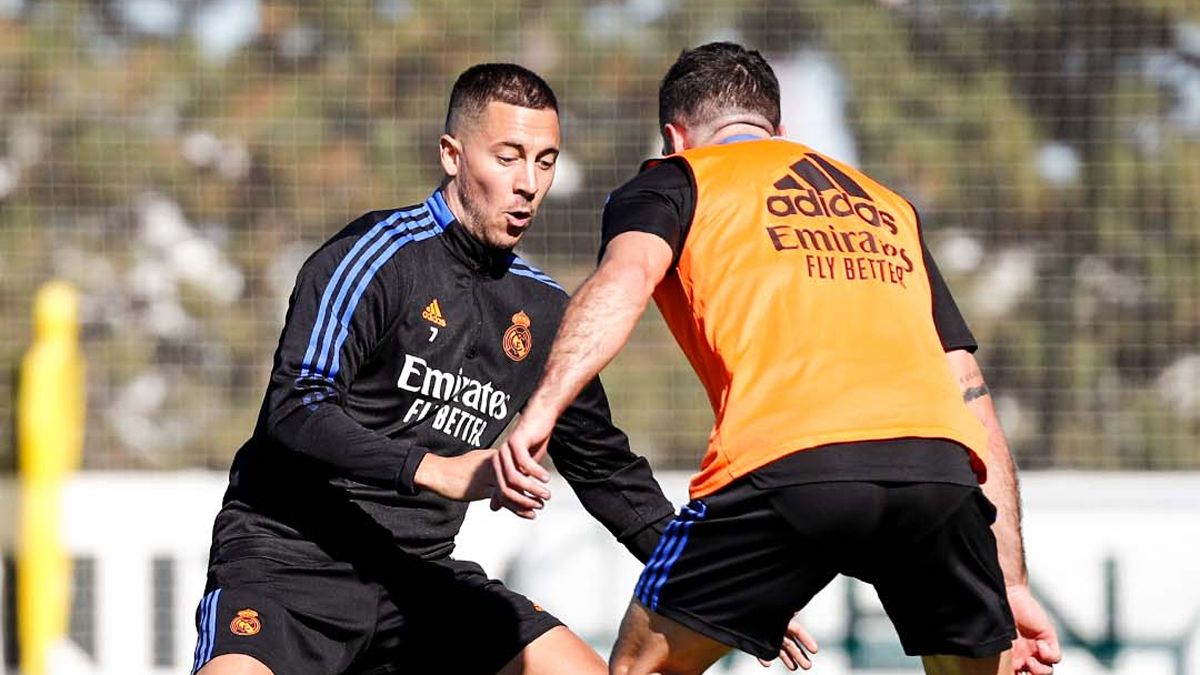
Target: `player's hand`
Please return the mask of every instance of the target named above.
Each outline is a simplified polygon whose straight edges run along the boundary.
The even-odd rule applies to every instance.
[[[1014,673],[1018,675],[1050,675],[1053,671],[1053,666],[1061,660],[1061,649],[1055,627],[1041,606],[1032,595],[1026,585],[1008,587],[1007,597],[1014,616],[1018,637],[1013,643],[1011,655]]]
[[[803,626],[796,615],[790,621],[778,657],[788,670],[793,671],[798,669],[809,670],[812,666],[811,655],[817,653],[819,649],[817,642]],[[770,667],[772,661],[757,659],[763,667]]]
[[[492,470],[492,459],[495,454],[495,449],[481,449],[472,451],[453,457],[445,457],[429,453],[421,461],[414,476],[414,484],[421,489],[430,491],[448,499],[459,501],[472,501],[486,498],[491,494],[494,486],[494,478]]]
[[[533,519],[537,510],[542,508],[551,495],[546,485],[550,478],[549,473],[539,462],[545,455],[556,418],[551,414],[542,411],[531,404],[522,414],[506,441],[497,451],[493,459],[495,486],[492,496],[491,510],[508,509],[522,518]]]

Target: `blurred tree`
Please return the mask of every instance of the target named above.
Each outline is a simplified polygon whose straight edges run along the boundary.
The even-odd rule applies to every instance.
[[[54,275],[82,288],[92,416],[84,465],[91,467],[224,467],[254,421],[294,271],[313,246],[358,213],[420,200],[437,184],[436,146],[449,87],[459,71],[480,60],[516,60],[539,70],[555,87],[562,103],[565,157],[558,185],[523,250],[571,287],[591,268],[604,197],[656,149],[657,81],[680,49],[717,37],[740,39],[782,60],[802,49],[826,55],[844,80],[847,120],[862,167],[911,197],[922,211],[926,234],[982,343],[982,354],[1024,465],[1087,468],[1200,468],[1194,445],[1200,433],[1200,268],[1200,7],[1187,0],[853,0],[761,0],[752,4],[632,0],[495,0],[485,4],[422,0],[331,3],[253,0],[257,25],[223,27],[253,36],[241,49],[214,57],[196,25],[211,3],[200,0],[41,0],[0,19],[0,314],[0,358],[13,363],[30,338],[24,310],[37,284]],[[703,395],[661,324],[649,317],[630,348],[607,373],[618,417],[660,464],[693,467],[711,421]],[[0,438],[10,438],[11,394],[0,396]],[[155,21],[129,13],[152,5],[163,13]]]

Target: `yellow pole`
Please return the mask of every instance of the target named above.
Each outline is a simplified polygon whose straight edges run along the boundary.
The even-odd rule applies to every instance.
[[[17,398],[17,447],[22,499],[17,585],[17,618],[21,675],[46,675],[50,646],[66,636],[69,605],[69,559],[61,541],[61,492],[67,476],[79,467],[82,453],[85,411],[84,364],[78,343],[78,298],[75,289],[64,281],[51,281],[39,288],[34,301],[34,341],[21,362]]]

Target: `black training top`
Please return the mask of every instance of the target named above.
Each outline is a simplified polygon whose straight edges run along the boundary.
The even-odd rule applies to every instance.
[[[838,480],[943,482],[966,485],[978,485],[965,449],[952,441],[939,439],[895,439],[889,440],[834,444],[789,455],[754,472],[754,481],[762,486],[797,484]],[[696,186],[690,172],[681,161],[668,159],[647,162],[640,173],[611,194],[604,210],[602,225],[600,258],[611,240],[624,232],[639,231],[656,235],[668,243],[674,253],[673,265],[677,264],[693,219],[696,201]],[[923,240],[922,250],[933,296],[933,319],[944,349],[975,351],[977,344]]]
[[[364,214],[320,247],[300,269],[275,358],[272,374],[254,433],[234,459],[224,506],[214,525],[213,561],[280,548],[337,556],[347,547],[390,546],[427,559],[448,556],[468,505],[413,490],[413,475],[424,453],[452,456],[492,444],[535,390],[568,298],[560,285],[510,251],[490,248],[477,241],[456,221],[439,190],[421,205]],[[549,443],[549,454],[588,510],[643,562],[673,512],[644,459],[631,453],[626,436],[614,426],[600,380],[593,380],[560,418]]]

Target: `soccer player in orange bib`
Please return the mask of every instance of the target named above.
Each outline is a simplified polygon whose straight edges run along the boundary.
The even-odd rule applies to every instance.
[[[779,86],[770,65],[757,53],[729,43],[712,43],[683,53],[665,76],[660,91],[660,119],[666,155],[613,193],[604,211],[600,266],[570,302],[540,385],[495,461],[499,486],[493,502],[531,518],[547,497],[539,459],[555,420],[581,388],[616,355],[652,296],[709,395],[716,422],[686,505],[664,533],[638,582],[609,665],[612,673],[701,673],[732,647],[766,659],[775,656],[792,614],[840,573],[872,583],[908,654],[922,656],[927,674],[1050,674],[1061,655],[1055,630],[1027,586],[1014,465],[973,352],[977,346],[924,244],[917,211],[904,197],[855,169],[780,135]]]

